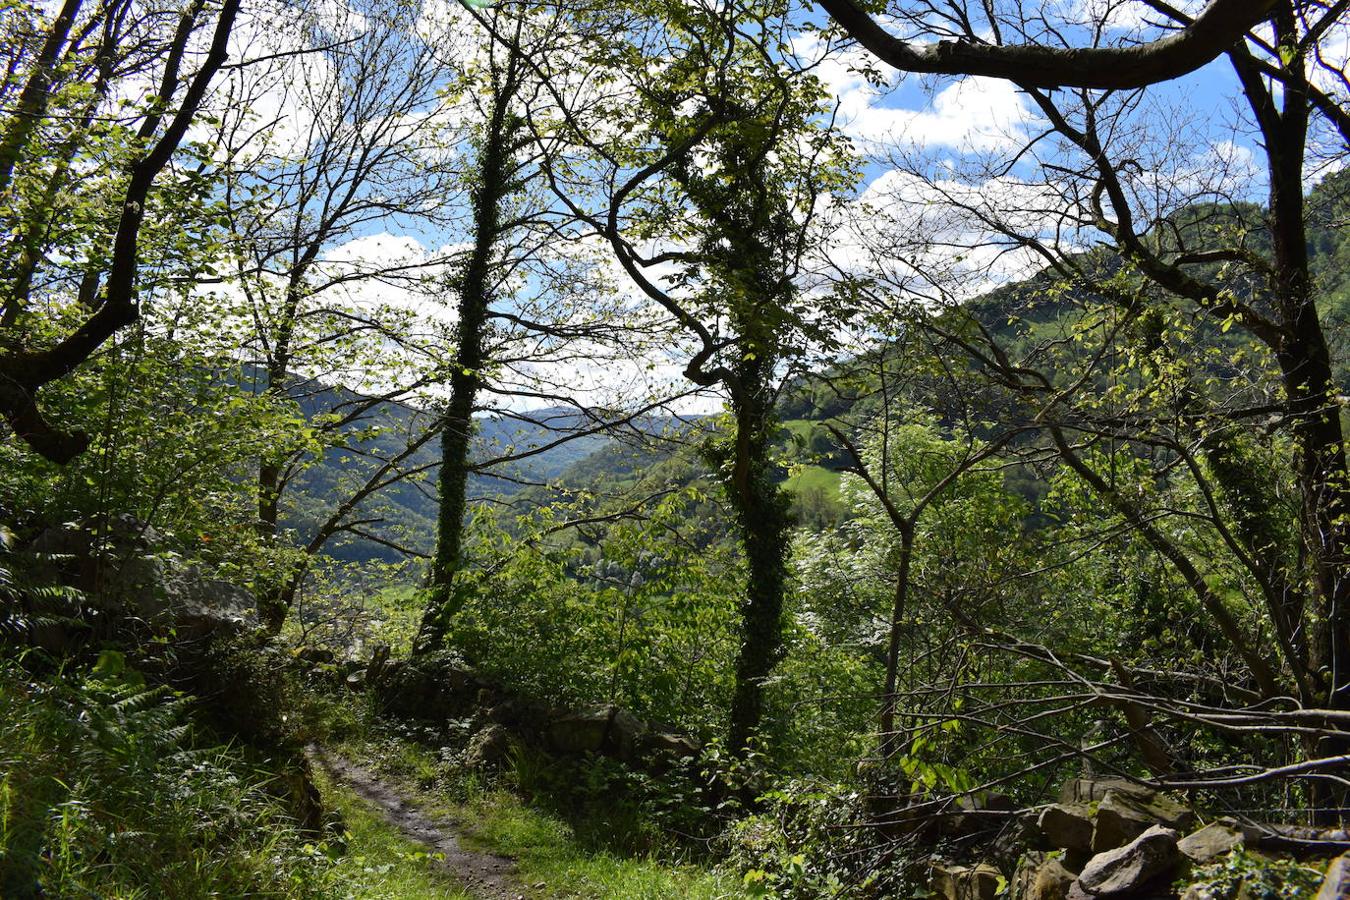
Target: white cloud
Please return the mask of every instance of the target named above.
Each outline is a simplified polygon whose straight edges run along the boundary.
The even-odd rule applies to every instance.
[[[939,90],[928,105],[919,109],[896,108],[870,104],[856,113],[847,127],[850,132],[866,142],[902,142],[917,148],[949,148],[954,150],[987,151],[1007,150],[1024,142],[1027,125],[1033,118],[1026,101],[1009,82],[999,79],[963,78]]]
[[[1074,205],[1050,185],[1003,177],[971,182],[940,173],[926,175],[893,169],[875,179],[842,217],[832,239],[830,256],[841,269],[880,278],[892,291],[916,300],[968,299],[999,286],[1028,277],[1046,264],[1041,256],[1004,234],[1002,229],[1039,240],[1062,251],[1071,251],[1085,239],[1074,219],[1065,215]]]
[[[1024,141],[1030,124],[1038,118],[1027,101],[1007,80],[971,77],[948,82],[918,105],[902,105],[897,102],[895,88],[899,81],[895,73],[876,74],[876,63],[864,50],[827,48],[817,35],[803,35],[794,40],[794,50],[800,59],[818,61],[813,71],[838,101],[838,127],[867,148],[872,145],[901,145],[910,148],[982,152],[1012,149]]]

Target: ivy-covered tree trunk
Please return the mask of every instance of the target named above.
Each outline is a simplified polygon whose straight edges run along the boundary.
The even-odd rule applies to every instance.
[[[493,291],[493,265],[502,231],[503,205],[515,188],[513,146],[519,123],[509,110],[518,85],[518,55],[512,51],[496,86],[481,142],[473,198],[474,244],[457,279],[458,301],[457,345],[449,380],[451,392],[441,425],[442,457],[439,474],[439,500],[436,547],[428,578],[428,597],[413,652],[420,654],[441,648],[450,624],[464,602],[457,576],[461,567],[474,410],[488,362],[483,345]]]
[[[746,342],[745,358],[736,367],[736,382],[732,387],[732,408],[736,428],[728,491],[747,561],[748,581],[741,611],[741,632],[729,726],[729,745],[734,753],[745,755],[764,718],[764,683],[783,653],[782,619],[787,567],[787,535],[790,524],[788,499],[777,483],[771,454],[775,417],[772,384],[774,359],[762,349],[768,342]]]
[[[451,378],[452,392],[441,428],[442,458],[439,475],[439,501],[437,521],[437,543],[428,578],[428,598],[413,652],[422,653],[437,649],[442,645],[450,622],[463,604],[463,597],[456,594],[456,576],[461,564],[473,428],[472,415],[480,383],[481,337],[477,340],[461,340],[459,359],[461,366]],[[475,348],[477,353],[464,352]]]

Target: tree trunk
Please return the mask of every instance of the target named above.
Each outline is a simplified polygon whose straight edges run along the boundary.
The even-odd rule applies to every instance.
[[[298,283],[304,277],[301,270],[293,274],[283,312],[283,316],[267,367],[267,383],[263,390],[264,396],[275,397],[284,396],[291,353],[295,319],[298,313],[299,297]],[[257,515],[256,529],[260,539],[268,547],[275,547],[278,530],[280,496],[284,486],[281,479],[282,466],[273,458],[264,455],[259,461],[256,489]],[[269,634],[280,633],[290,606],[286,597],[288,584],[293,580],[295,572],[286,571],[277,580],[260,586],[257,599],[259,618]]]
[[[738,365],[739,385],[731,394],[736,427],[734,459],[729,493],[748,562],[748,586],[742,609],[742,631],[730,717],[729,744],[732,752],[744,757],[762,722],[764,711],[764,682],[783,653],[782,619],[787,563],[788,500],[775,482],[769,456],[773,421],[772,362],[760,356]]]
[[[457,344],[450,380],[451,393],[442,424],[442,458],[439,477],[439,502],[436,549],[429,572],[428,598],[413,651],[416,655],[441,648],[451,623],[465,599],[458,591],[457,575],[461,567],[474,411],[486,364],[484,338],[492,295],[493,260],[501,234],[502,206],[514,189],[515,174],[511,149],[518,124],[508,109],[518,85],[518,56],[513,50],[494,96],[478,160],[477,186],[473,193],[474,243],[458,281],[459,294]]]
[[[898,572],[894,592],[887,653],[885,679],[880,720],[879,748],[881,758],[888,759],[895,753],[899,743],[895,727],[895,713],[897,704],[898,662],[902,632],[902,621],[906,611],[914,537],[914,527],[911,521],[900,534],[901,542]]]
[[[1237,68],[1263,134],[1270,176],[1269,211],[1274,268],[1271,282],[1284,333],[1276,352],[1296,445],[1295,467],[1301,498],[1301,532],[1310,561],[1317,609],[1312,610],[1309,670],[1321,674],[1320,703],[1333,710],[1350,710],[1350,528],[1347,524],[1347,461],[1330,351],[1321,325],[1310,276],[1304,204],[1303,173],[1310,106],[1302,51],[1286,62],[1282,107],[1277,109],[1272,93],[1239,64]],[[1313,818],[1322,823],[1339,822],[1346,799],[1346,790],[1322,779],[1312,781]],[[1298,46],[1297,23],[1291,6],[1282,3],[1271,20],[1280,46]],[[1336,735],[1321,739],[1314,750],[1320,757],[1350,753],[1350,735]]]
[[[441,430],[442,458],[439,475],[439,503],[437,525],[437,543],[428,578],[429,595],[414,649],[416,653],[432,651],[442,646],[451,621],[463,605],[464,596],[456,594],[456,576],[461,566],[471,443],[473,429],[472,414],[478,389],[478,375],[468,376],[458,370],[452,378],[452,392]],[[468,342],[461,340],[461,353]]]

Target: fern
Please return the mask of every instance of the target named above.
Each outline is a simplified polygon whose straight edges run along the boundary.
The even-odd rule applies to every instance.
[[[327,875],[325,858],[310,851],[268,783],[277,776],[250,763],[233,747],[195,745],[189,698],[160,686],[151,686],[115,651],[107,650],[89,673],[61,672],[36,680],[12,660],[0,660],[0,897],[31,896],[39,887],[48,896],[186,897],[201,896],[315,896]]]
[[[34,573],[42,567],[48,567],[66,561],[67,557],[55,554],[23,553],[16,550],[16,538],[11,530],[0,524],[0,643],[29,643],[34,633],[43,628],[85,629],[88,625],[76,615],[70,615],[66,609],[80,610],[83,599],[82,593],[70,586],[37,579]]]

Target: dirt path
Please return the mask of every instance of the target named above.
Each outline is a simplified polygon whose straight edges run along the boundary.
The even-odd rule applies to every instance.
[[[307,752],[313,761],[363,799],[380,809],[387,821],[413,840],[444,856],[439,865],[467,890],[483,900],[521,900],[525,893],[514,876],[514,861],[508,857],[466,849],[460,843],[457,826],[451,822],[430,817],[392,788],[364,769],[317,746],[311,746]]]

